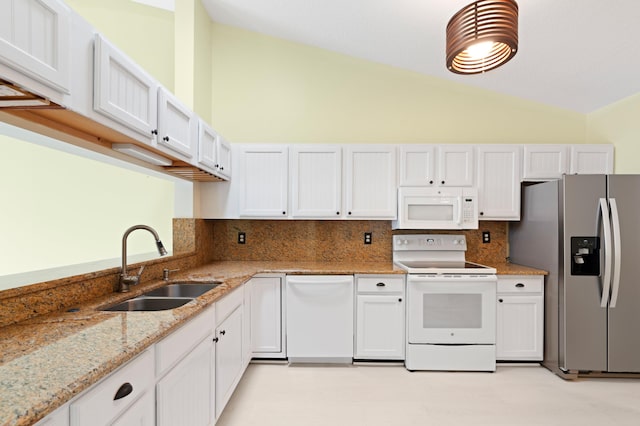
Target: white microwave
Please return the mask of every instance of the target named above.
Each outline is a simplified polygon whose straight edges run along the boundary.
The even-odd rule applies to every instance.
[[[439,188],[423,187],[401,187],[398,191],[398,219],[392,222],[393,229],[478,229],[478,216],[477,189],[469,187],[443,187]]]

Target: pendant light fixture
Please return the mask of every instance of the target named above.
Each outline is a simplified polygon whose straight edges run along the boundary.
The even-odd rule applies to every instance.
[[[446,35],[446,65],[449,70],[458,74],[477,74],[493,69],[507,62],[515,56],[518,48],[518,6],[515,0],[480,0],[472,3],[463,8],[452,17],[447,26]]]

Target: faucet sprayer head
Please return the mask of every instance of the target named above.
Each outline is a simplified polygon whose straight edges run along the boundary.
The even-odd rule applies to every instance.
[[[160,240],[157,240],[156,243],[160,256],[162,256],[167,255],[167,251]]]

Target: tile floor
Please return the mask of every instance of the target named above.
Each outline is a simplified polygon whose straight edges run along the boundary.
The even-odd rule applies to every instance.
[[[399,365],[351,366],[288,366],[284,364],[251,364],[216,426],[279,425],[311,426],[328,425],[334,426],[475,425],[578,425],[583,426],[640,425],[640,379],[583,379],[565,382],[537,364],[499,365],[496,373],[436,372],[409,372]]]

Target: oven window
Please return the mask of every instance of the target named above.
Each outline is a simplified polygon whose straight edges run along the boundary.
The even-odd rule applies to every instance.
[[[423,328],[427,329],[434,328],[482,328],[482,295],[477,293],[473,294],[439,294],[427,293],[423,295]]]
[[[427,205],[421,204],[409,204],[407,214],[409,220],[425,220],[448,221],[453,220],[454,209],[452,204],[445,204],[441,205],[437,204],[431,204]]]

